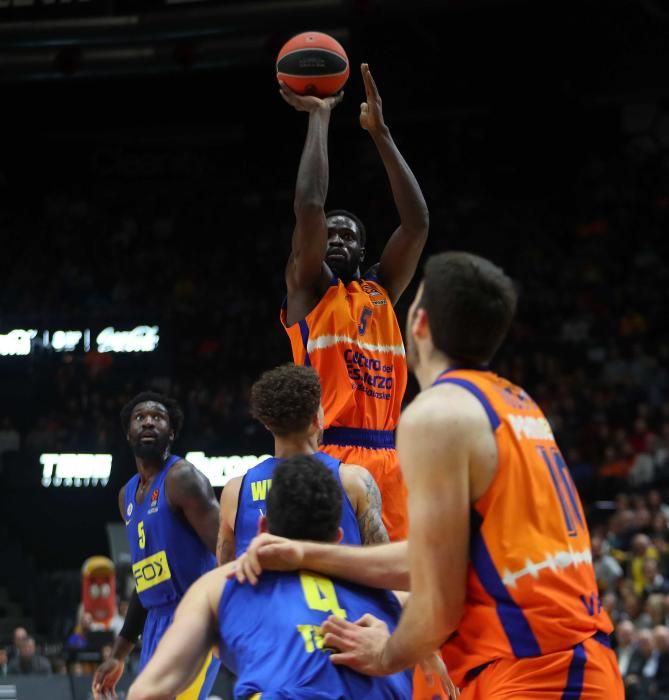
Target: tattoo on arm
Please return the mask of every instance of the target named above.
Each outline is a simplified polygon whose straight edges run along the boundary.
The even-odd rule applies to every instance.
[[[362,539],[362,543],[366,545],[371,544],[385,543],[390,541],[389,537],[382,519],[382,501],[379,489],[375,481],[369,472],[365,472],[362,478],[365,486],[365,495],[364,506],[358,514],[357,518]]]
[[[219,566],[223,565],[235,559],[235,549],[234,544],[221,533],[220,532],[217,543],[216,554],[217,561]]]

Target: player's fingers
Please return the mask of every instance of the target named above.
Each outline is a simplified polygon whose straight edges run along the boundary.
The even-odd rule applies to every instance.
[[[352,653],[337,653],[330,655],[331,662],[336,665],[345,665],[351,667],[355,667],[357,662],[357,657]]]
[[[367,63],[361,63],[361,71],[365,90],[368,95],[370,94],[371,85],[369,79],[370,72],[369,71],[369,67]]]
[[[257,578],[250,563],[250,556],[247,552],[244,556],[237,561],[242,575],[237,577],[239,582],[243,583],[247,581],[253,585],[257,584]]]
[[[354,647],[352,641],[338,634],[331,632],[323,635],[323,643],[324,647],[335,650],[339,652],[351,651]]]
[[[335,616],[329,616],[321,627],[324,630],[339,633],[350,632],[357,629],[357,624],[342,619]]]
[[[358,626],[369,627],[374,625],[378,623],[378,619],[372,615],[367,613],[360,618],[352,623]]]

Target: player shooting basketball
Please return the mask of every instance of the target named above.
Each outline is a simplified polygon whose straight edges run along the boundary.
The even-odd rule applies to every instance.
[[[406,491],[396,457],[394,435],[407,382],[405,350],[393,307],[413,276],[428,235],[428,210],[418,183],[395,144],[383,116],[381,98],[367,63],[361,66],[367,100],[361,105],[360,124],[370,135],[385,166],[400,222],[385,247],[379,263],[361,275],[365,257],[366,231],[359,217],[345,210],[324,211],[329,179],[327,139],[331,112],[341,99],[341,95],[322,99],[294,94],[282,83],[281,96],[296,110],[309,112],[309,126],[297,178],[294,206],[296,221],[286,272],[287,296],[281,319],[290,337],[295,364],[313,365],[321,379],[325,416],[324,451],[342,461],[366,466],[377,482],[382,495],[384,523],[392,541],[407,536]]]

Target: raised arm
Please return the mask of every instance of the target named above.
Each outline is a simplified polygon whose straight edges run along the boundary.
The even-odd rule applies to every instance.
[[[294,211],[296,222],[293,234],[291,252],[286,269],[287,299],[287,321],[290,326],[305,317],[318,301],[328,286],[330,275],[324,262],[327,248],[327,228],[324,210],[329,181],[328,146],[327,141],[331,111],[342,98],[343,94],[323,99],[310,96],[298,96],[282,83],[281,92],[283,99],[297,110],[308,112],[308,129],[298,171],[294,203]]]
[[[166,632],[146,667],[140,674],[130,688],[127,700],[169,700],[188,687],[196,677],[212,647],[218,638],[216,608],[225,584],[225,576],[224,569],[218,569],[203,576],[191,586],[177,608],[174,620]]]
[[[168,501],[173,509],[180,512],[208,549],[215,554],[219,527],[219,506],[212,487],[207,478],[189,462],[183,460],[170,469],[165,482]]]
[[[241,476],[232,479],[225,485],[221,494],[220,503],[220,523],[216,551],[217,562],[219,566],[231,561],[234,559],[235,551],[235,540],[234,525],[236,517],[239,496],[242,480]]]
[[[400,220],[400,224],[387,243],[382,254],[378,271],[379,282],[384,286],[395,304],[411,281],[427,239],[429,224],[429,215],[427,206],[419,185],[413,173],[394,142],[383,117],[381,98],[374,80],[367,64],[362,64],[361,68],[366,94],[366,101],[361,106],[360,122],[363,129],[367,130],[375,143],[387,174]]]
[[[355,465],[341,464],[340,469],[340,477],[344,488],[355,510],[361,536],[362,544],[367,545],[385,543],[390,542],[388,534],[382,519],[382,501],[379,489],[371,474],[365,468]]]

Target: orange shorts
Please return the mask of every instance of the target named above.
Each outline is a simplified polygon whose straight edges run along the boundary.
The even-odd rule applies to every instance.
[[[624,700],[625,695],[622,681],[615,655],[610,648],[594,638],[590,638],[568,650],[531,658],[517,659],[501,659],[489,665],[465,688],[461,695],[462,700],[571,700]]]
[[[391,541],[407,539],[408,533],[407,496],[406,487],[399,464],[396,451],[392,449],[376,449],[352,446],[330,445],[322,445],[321,450],[345,463],[357,465],[364,467],[371,473],[377,484],[381,493],[382,501],[382,517]]]

